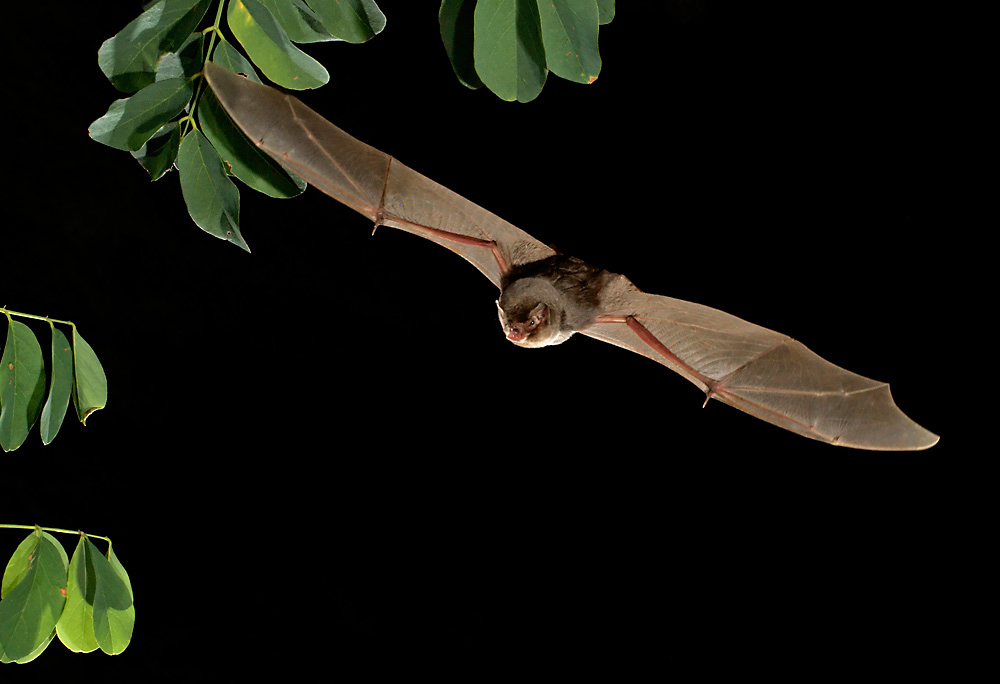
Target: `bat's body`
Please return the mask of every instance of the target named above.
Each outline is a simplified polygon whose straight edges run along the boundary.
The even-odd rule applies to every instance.
[[[379,225],[394,227],[432,240],[467,259],[500,288],[497,310],[506,339],[522,347],[538,347],[562,343],[576,332],[640,353],[676,371],[701,388],[707,395],[769,422],[814,439],[857,448],[888,450],[924,449],[939,439],[903,414],[893,401],[887,384],[860,376],[830,363],[791,338],[706,306],[641,292],[627,278],[560,254],[521,230],[340,130],[295,98],[208,63],[204,72],[221,104],[251,141],[288,169]]]

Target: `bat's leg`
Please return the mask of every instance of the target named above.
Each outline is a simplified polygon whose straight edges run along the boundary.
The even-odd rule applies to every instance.
[[[595,319],[595,323],[622,323],[626,325],[652,349],[676,366],[684,371],[704,385],[706,396],[705,404],[720,390],[720,382],[706,376],[684,362],[656,337],[632,315],[602,315]]]

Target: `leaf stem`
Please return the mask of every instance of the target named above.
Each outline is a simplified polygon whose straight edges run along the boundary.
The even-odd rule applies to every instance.
[[[0,307],[0,311],[9,317],[14,316],[37,320],[45,321],[51,324],[56,323],[68,325],[75,329],[75,324],[71,321],[51,318],[51,317],[35,315],[11,310],[4,307]]]
[[[37,526],[42,530],[48,532],[61,533],[77,535],[83,534],[87,537],[101,539],[107,542],[111,546],[111,541],[108,537],[94,534],[84,533],[80,530],[71,530],[67,529]],[[24,525],[18,524],[0,523],[0,528],[36,530],[36,525]]]

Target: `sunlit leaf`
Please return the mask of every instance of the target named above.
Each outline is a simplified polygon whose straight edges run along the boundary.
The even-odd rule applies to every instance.
[[[285,31],[291,41],[297,43],[310,43],[342,40],[328,33],[320,20],[304,0],[258,0],[269,9],[276,20]]]
[[[62,546],[49,535],[36,528],[33,547],[26,560],[27,566],[20,582],[10,590],[0,604],[0,644],[5,658],[10,661],[21,662],[34,658],[50,640],[65,603],[64,593],[66,585],[67,560]]]
[[[95,548],[88,538],[86,542],[89,546],[95,578],[93,609],[94,635],[102,651],[112,655],[122,653],[130,642],[134,630],[135,614],[131,589],[119,571],[120,565],[116,560],[117,568]]]
[[[94,140],[118,149],[137,152],[162,126],[182,112],[193,94],[191,83],[187,78],[172,78],[150,84],[131,97],[114,101],[105,115],[91,124],[89,134]]]
[[[27,572],[29,565],[29,559],[37,543],[37,535],[33,532],[20,543],[8,561],[0,585],[0,599],[5,598],[15,586],[21,582]]]
[[[464,85],[473,89],[480,88],[483,84],[475,70],[473,49],[475,0],[443,0],[439,10],[439,25],[442,41],[457,78]]]
[[[160,81],[172,78],[190,78],[198,74],[201,69],[204,59],[203,51],[204,37],[202,33],[197,32],[190,35],[186,41],[176,51],[165,54],[158,63],[155,74],[155,80]]]
[[[601,61],[598,49],[598,8],[595,0],[546,0],[537,4],[539,14],[546,64],[551,71],[562,78],[581,83],[589,83],[595,81],[601,69]]]
[[[157,63],[164,54],[176,51],[188,38],[200,22],[211,4],[210,0],[161,0],[151,6],[117,34],[103,43],[98,54],[98,62],[101,69],[115,87],[122,92],[134,93],[154,82]]]
[[[329,81],[329,74],[320,63],[293,45],[282,28],[267,9],[256,0],[231,0],[227,14],[227,20],[230,28],[251,59],[271,81],[288,89],[305,89],[319,87]]]
[[[219,238],[229,241],[250,252],[242,237],[239,228],[239,191],[227,175],[218,154],[203,134],[197,130],[193,130],[182,139],[177,163],[183,197],[191,217],[201,229]]]
[[[599,23],[603,25],[609,23],[614,19],[615,13],[615,0],[597,0],[597,3],[599,11]]]
[[[202,94],[198,107],[198,117],[201,130],[211,143],[221,158],[228,173],[235,176],[252,188],[273,197],[284,198],[296,196],[304,191],[306,183],[286,170],[272,158],[250,142],[246,137],[232,122],[210,89]]]
[[[96,576],[90,556],[93,546],[87,544],[85,538],[81,535],[71,560],[67,576],[66,603],[61,616],[56,625],[56,631],[61,642],[73,652],[90,652],[96,650],[99,646],[94,634],[93,604],[96,585]]]
[[[82,423],[86,424],[86,420],[93,412],[106,406],[108,396],[107,379],[102,365],[93,349],[80,335],[78,328],[74,327],[74,337],[73,341],[74,357],[75,381],[73,396],[76,403],[78,417]]]
[[[41,413],[40,426],[41,437],[44,444],[51,443],[62,425],[71,395],[74,382],[73,357],[72,346],[63,332],[50,324],[52,335],[51,364],[51,374],[48,397]]]
[[[41,411],[45,393],[45,380],[44,363],[40,346],[33,332],[25,324],[12,320],[8,315],[8,329],[2,356],[0,360],[0,446],[5,451],[11,451],[21,446],[38,417]]]
[[[475,10],[474,25],[474,53],[476,70],[483,83],[500,98],[509,101],[529,102],[539,94],[545,81],[547,72],[540,30],[538,10],[535,0],[479,0]]]
[[[370,39],[382,31],[386,23],[386,18],[373,0],[307,0],[308,4],[319,18],[324,28],[332,35],[352,43],[361,43]]]

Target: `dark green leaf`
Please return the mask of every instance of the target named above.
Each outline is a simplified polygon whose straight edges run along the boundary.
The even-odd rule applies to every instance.
[[[172,122],[165,125],[158,131],[138,150],[130,153],[150,175],[152,181],[156,181],[168,172],[172,167],[177,157],[180,140],[180,131],[176,122]]]
[[[231,0],[227,15],[227,20],[230,28],[253,62],[275,83],[290,89],[305,89],[319,87],[329,81],[329,74],[320,63],[293,45],[273,16],[258,0]]]
[[[96,577],[91,556],[93,547],[81,534],[69,566],[66,591],[66,603],[62,614],[56,625],[56,631],[61,641],[69,650],[77,652],[90,652],[96,650],[99,646],[94,634],[93,603],[96,586]]]
[[[177,51],[168,53],[162,57],[156,69],[155,80],[160,81],[172,78],[192,78],[200,72],[204,59],[203,51],[204,37],[201,33],[193,33]]]
[[[158,62],[164,54],[175,51],[184,43],[199,24],[212,3],[208,0],[161,0],[150,7],[115,36],[105,41],[98,53],[99,67],[118,90],[129,93],[136,92],[153,83]]]
[[[177,162],[183,197],[193,220],[201,229],[219,238],[229,241],[250,252],[240,233],[239,226],[239,191],[226,174],[218,154],[206,138],[197,130],[193,130],[182,140]]]
[[[17,449],[24,441],[40,413],[45,393],[45,381],[44,364],[41,349],[32,331],[25,324],[12,320],[8,315],[8,327],[6,341],[0,361],[0,426],[0,446],[5,452]]]
[[[252,188],[273,197],[284,198],[296,196],[304,191],[306,183],[288,172],[279,164],[249,141],[246,137],[232,122],[210,90],[206,90],[202,95],[198,107],[198,117],[201,130],[211,143],[221,158],[228,172],[238,178]]]
[[[546,0],[538,3],[539,14],[546,64],[551,71],[562,78],[581,83],[591,83],[597,78],[601,68],[601,61],[598,49],[598,10],[595,0]]]
[[[165,124],[182,112],[192,96],[191,82],[185,78],[173,78],[151,84],[131,97],[115,101],[104,116],[92,123],[89,130],[90,136],[97,141],[115,148],[130,151],[137,151]]]
[[[277,21],[285,31],[289,39],[296,43],[308,43],[334,41],[341,39],[331,35],[323,26],[321,21],[303,0],[260,0],[261,4],[268,8]]]
[[[475,70],[473,49],[475,0],[443,0],[439,10],[439,24],[442,41],[457,78],[463,84],[470,88],[475,89],[484,85]]]
[[[0,603],[0,649],[7,661],[24,662],[35,657],[51,638],[65,603],[63,592],[66,586],[67,561],[64,550],[50,535],[36,528],[32,549],[27,558],[21,581],[14,586]]]
[[[615,13],[615,0],[597,0],[599,12],[599,23],[603,25],[609,23],[614,19]]]
[[[235,73],[245,74],[249,79],[257,83],[261,83],[260,79],[250,62],[237,50],[229,43],[223,40],[215,48],[211,61]]]
[[[51,375],[48,398],[41,413],[40,426],[41,437],[44,444],[51,443],[62,425],[74,384],[73,353],[72,346],[62,331],[50,324],[52,335],[51,364]]]
[[[538,10],[535,0],[479,0],[475,12],[474,24],[475,28],[474,46],[476,71],[484,84],[503,100],[527,102],[539,95],[546,78],[545,56],[541,38]]]
[[[82,337],[79,333],[78,328],[74,327],[74,337],[73,341],[74,355],[75,382],[73,395],[76,403],[78,417],[83,424],[92,413],[106,406],[108,393],[106,376],[101,363],[92,348]]]
[[[128,645],[134,632],[135,613],[131,588],[127,580],[127,575],[123,576],[124,570],[116,559],[114,564],[100,554],[88,538],[89,552],[88,558],[92,559],[95,578],[93,609],[94,636],[102,651],[111,655],[121,654]]]
[[[386,18],[373,0],[307,0],[308,4],[319,18],[326,30],[332,35],[352,43],[361,43],[370,39],[382,31],[386,23]]]

